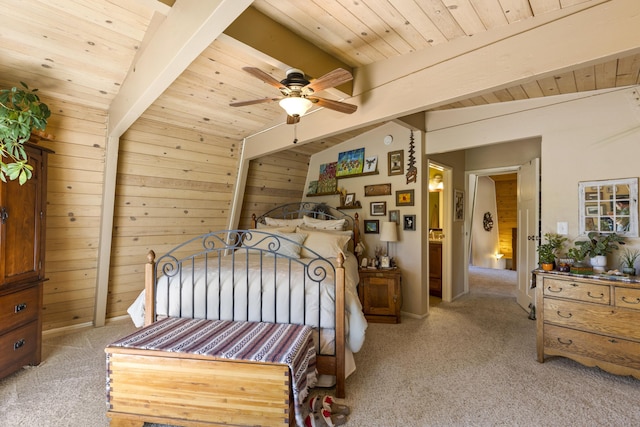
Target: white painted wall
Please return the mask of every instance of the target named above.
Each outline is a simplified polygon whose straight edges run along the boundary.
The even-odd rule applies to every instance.
[[[346,211],[353,215],[358,212],[361,230],[365,219],[377,219],[381,222],[388,221],[388,210],[399,210],[401,223],[398,229],[399,242],[390,244],[390,255],[395,258],[402,271],[403,304],[402,311],[419,316],[424,315],[428,309],[428,291],[426,263],[426,247],[423,248],[423,235],[428,235],[426,216],[426,203],[423,207],[423,190],[427,192],[427,186],[422,184],[428,179],[423,167],[424,152],[421,132],[414,132],[416,166],[418,170],[418,183],[407,184],[405,175],[388,176],[387,152],[404,149],[404,164],[405,174],[407,168],[410,130],[393,123],[389,123],[336,146],[316,154],[311,157],[306,184],[307,189],[310,181],[317,180],[321,164],[337,161],[338,153],[364,147],[366,157],[378,155],[378,175],[342,179],[338,180],[338,186],[346,189],[348,193],[355,193],[357,199],[362,205],[362,209]],[[392,194],[387,196],[364,197],[364,185],[391,183]],[[396,190],[413,189],[415,194],[414,206],[396,206]],[[376,246],[387,246],[379,240],[379,234],[362,234],[366,247],[367,256],[373,255]],[[387,216],[370,216],[370,202],[386,202]],[[417,215],[417,231],[404,231],[402,225],[403,215]],[[340,203],[338,195],[303,198],[304,201],[325,202],[331,206],[336,206]],[[394,139],[393,143],[387,146],[383,142],[384,135],[392,135]]]

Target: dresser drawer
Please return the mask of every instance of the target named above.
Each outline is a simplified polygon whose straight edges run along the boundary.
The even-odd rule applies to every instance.
[[[626,338],[640,341],[640,311],[632,310],[610,306],[606,306],[561,300],[549,298],[545,298],[543,318],[545,323],[552,323],[561,326],[566,326],[586,331]]]
[[[587,283],[583,283],[575,281],[550,278],[544,278],[544,295],[568,299],[604,304],[610,304],[610,286]]]
[[[550,325],[544,325],[544,345],[545,349],[552,349],[562,353],[570,353],[575,355],[603,361],[616,364],[635,369],[640,369],[640,343],[566,328]]]
[[[0,379],[26,365],[38,363],[37,359],[38,355],[36,353],[38,346],[38,322],[34,321],[25,325],[1,335],[0,336]]]
[[[25,324],[37,318],[40,311],[40,307],[39,286],[35,286],[30,288],[4,295],[0,299],[0,333],[10,330],[20,325]]]
[[[640,310],[640,289],[635,289],[619,287],[615,287],[614,296],[615,306],[620,307],[636,310]]]

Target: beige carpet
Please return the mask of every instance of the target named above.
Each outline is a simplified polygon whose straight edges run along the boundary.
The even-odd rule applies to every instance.
[[[627,377],[619,377],[560,358],[550,358],[542,365],[535,360],[535,324],[515,302],[508,284],[511,279],[502,277],[506,270],[474,271],[470,294],[450,303],[441,303],[431,308],[431,316],[421,320],[405,317],[399,325],[370,324],[364,348],[356,355],[357,371],[347,381],[347,398],[343,401],[353,409],[347,426],[611,426],[640,426],[640,381]],[[0,426],[59,426],[88,427],[109,425],[105,416],[105,366],[104,345],[133,330],[129,322],[62,337],[46,337],[44,349],[45,362],[39,367],[26,369],[0,382]],[[485,285],[474,285],[482,280],[486,280]]]

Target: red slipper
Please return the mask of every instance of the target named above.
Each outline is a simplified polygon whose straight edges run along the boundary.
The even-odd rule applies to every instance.
[[[346,423],[347,419],[345,415],[341,414],[332,415],[328,410],[322,409],[319,414],[314,413],[308,414],[303,423],[305,427],[333,427],[342,425]]]
[[[309,407],[312,412],[319,412],[323,408],[329,411],[334,414],[350,415],[350,410],[348,406],[336,403],[332,396],[328,395],[321,396],[317,395],[309,398]]]

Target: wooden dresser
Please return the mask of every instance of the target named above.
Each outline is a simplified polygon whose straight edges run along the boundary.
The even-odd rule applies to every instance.
[[[363,311],[367,320],[374,323],[401,323],[401,318],[400,311],[402,303],[401,278],[401,273],[399,268],[392,269],[359,269],[359,275],[360,279],[358,287],[358,292],[359,298],[363,307]]]
[[[33,177],[22,186],[16,181],[0,182],[0,379],[18,370],[25,365],[35,365],[41,362],[42,308],[42,284],[45,279],[44,259],[45,249],[46,173],[48,151],[40,146],[25,146],[29,160],[29,164],[33,166]]]
[[[543,362],[545,357],[553,355],[567,357],[587,366],[596,366],[608,372],[619,375],[632,375],[640,380],[640,278],[611,279],[554,272],[536,271],[537,343],[537,357],[539,362]]]

